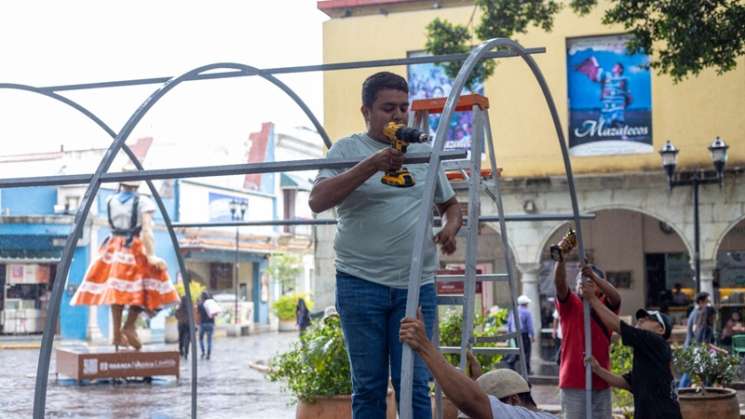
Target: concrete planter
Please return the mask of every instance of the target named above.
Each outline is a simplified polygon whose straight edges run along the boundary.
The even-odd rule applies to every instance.
[[[706,393],[698,392],[692,388],[685,388],[679,390],[678,396],[683,419],[698,419],[702,418],[731,419],[738,419],[740,416],[738,403],[735,390],[728,388],[705,388]]]
[[[173,316],[170,317],[166,318],[165,325],[165,334],[164,338],[166,343],[178,343],[178,323],[177,319]]]
[[[280,332],[285,332],[298,331],[297,326],[295,321],[294,319],[292,320],[281,320],[279,321],[278,330]]]

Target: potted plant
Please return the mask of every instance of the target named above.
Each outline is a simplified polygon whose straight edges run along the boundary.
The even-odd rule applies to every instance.
[[[740,360],[737,356],[730,355],[727,351],[708,344],[692,345],[686,348],[679,347],[674,350],[674,366],[678,372],[688,374],[692,381],[694,387],[680,389],[678,395],[682,414],[684,419],[710,417],[720,419],[739,418],[739,408],[735,389],[725,387],[734,380]]]
[[[272,360],[268,374],[270,380],[283,382],[286,389],[292,393],[298,401],[296,419],[335,419],[348,418],[352,416],[351,401],[351,380],[349,363],[338,316],[330,316],[322,321],[313,323],[288,352],[280,354]],[[389,390],[387,418],[392,419],[396,418],[395,399]]]
[[[307,293],[300,293],[294,292],[283,295],[272,303],[272,310],[279,320],[279,331],[291,331],[296,330],[296,308],[299,299],[303,298],[308,309],[311,310],[314,304]]]

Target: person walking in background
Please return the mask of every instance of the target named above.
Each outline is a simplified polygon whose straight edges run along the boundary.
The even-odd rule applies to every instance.
[[[311,325],[310,313],[303,298],[299,298],[296,307],[296,323],[300,331],[301,336],[307,327]]]
[[[530,361],[531,357],[531,345],[535,338],[534,333],[532,315],[528,308],[528,304],[531,302],[530,298],[524,295],[520,295],[517,300],[518,306],[518,315],[520,323],[521,335],[523,349],[525,353],[525,361],[528,375],[532,373]],[[516,332],[515,317],[513,313],[508,316],[507,330],[509,334]],[[509,367],[516,370],[517,356],[510,356],[506,362],[511,366]]]
[[[713,343],[714,338],[713,334],[714,330],[713,328],[716,315],[716,309],[708,304],[708,293],[706,293],[706,297],[701,301],[697,301],[699,306],[699,310],[694,327],[695,338],[697,343]]]
[[[696,340],[696,326],[699,320],[700,313],[705,310],[706,306],[707,306],[709,294],[706,292],[701,292],[696,295],[695,300],[696,304],[689,314],[687,322],[687,330],[686,337],[684,341],[684,347],[687,347]],[[689,375],[683,372],[678,383],[678,388],[686,388],[690,386],[691,382]]]
[[[201,358],[209,360],[211,356],[212,344],[212,340],[215,322],[214,317],[216,313],[212,310],[208,310],[207,305],[216,303],[207,292],[203,292],[200,297],[200,301],[198,305],[199,323],[199,339],[201,354]],[[206,334],[207,338],[207,349],[205,354],[204,338]]]
[[[557,365],[560,365],[561,352],[562,332],[560,321],[560,317],[557,309],[554,309],[552,317],[553,317],[552,330],[552,337],[554,340],[556,349],[555,358]]]
[[[188,356],[190,341],[189,324],[188,311],[190,308],[185,298],[182,298],[180,303],[175,313],[175,316],[177,320],[178,332],[179,354],[186,360]]]

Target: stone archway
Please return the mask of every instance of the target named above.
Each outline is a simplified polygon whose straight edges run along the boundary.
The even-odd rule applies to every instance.
[[[643,212],[624,208],[595,209],[596,219],[582,221],[586,250],[589,261],[608,273],[609,280],[617,281],[619,290],[624,301],[622,305],[622,314],[630,315],[639,307],[664,305],[666,297],[660,293],[678,282],[691,294],[695,288],[695,284],[691,275],[689,262],[690,254],[682,235],[673,227],[664,221]],[[540,258],[541,265],[553,266],[548,254],[550,245],[559,241],[566,231],[566,223],[554,229],[553,233],[543,241]],[[542,295],[547,295],[547,291],[553,292],[552,282],[542,288]],[[568,259],[576,265],[578,261],[575,256]]]
[[[732,223],[723,233],[716,243],[715,291],[719,291],[715,294],[715,301],[725,304],[741,304],[745,303],[745,216],[742,216],[740,219]]]

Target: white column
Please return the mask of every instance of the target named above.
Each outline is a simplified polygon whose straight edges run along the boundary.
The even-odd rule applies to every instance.
[[[539,294],[538,274],[540,270],[540,264],[519,264],[517,268],[521,271],[522,294],[526,295],[531,301],[528,307],[531,313],[533,322],[533,327],[535,334],[535,339],[532,345],[531,361],[532,371],[537,371],[537,367],[540,360],[541,330],[540,292]]]
[[[719,301],[719,297],[714,295],[714,287],[713,283],[714,277],[714,271],[716,267],[716,260],[701,260],[700,263],[701,273],[700,271],[701,285],[701,291],[710,293],[710,301],[715,302]],[[692,261],[693,270],[695,268],[695,262]]]

